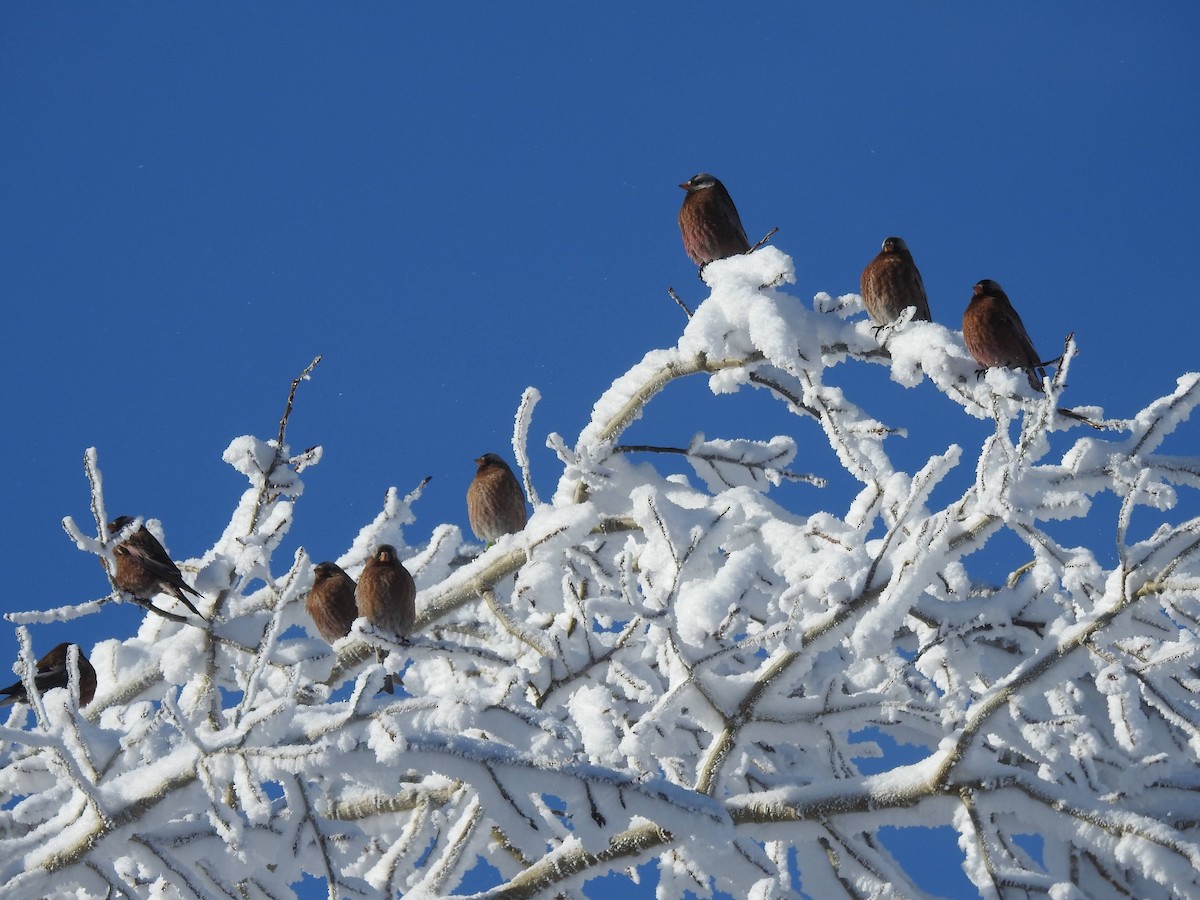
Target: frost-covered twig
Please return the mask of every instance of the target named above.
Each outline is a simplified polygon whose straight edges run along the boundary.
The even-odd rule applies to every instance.
[[[280,420],[277,438],[277,445],[282,448],[285,443],[286,429],[293,407],[294,400],[297,389],[301,382],[309,379],[314,369],[322,360],[322,355],[318,354],[292,382],[283,413]]]
[[[334,865],[328,845],[328,840],[322,829],[320,821],[314,812],[314,804],[310,798],[305,783],[298,778],[293,778],[291,782],[295,794],[299,801],[303,815],[301,825],[307,824],[313,833],[314,842],[319,853],[322,868],[325,875],[330,900],[337,900],[339,895],[338,886],[340,881],[338,868]],[[294,846],[293,852],[298,853],[301,848]]]
[[[570,846],[559,852],[547,855],[520,875],[505,884],[478,894],[479,900],[523,900],[543,896],[557,884],[591,869],[606,868],[615,863],[631,862],[642,857],[645,852],[664,845],[672,840],[672,835],[653,823],[635,827],[614,836],[608,849],[595,854],[586,851],[577,845]]]
[[[277,490],[272,477],[277,468],[293,462],[287,458],[286,432],[292,411],[296,392],[300,383],[310,378],[312,372],[323,357],[318,354],[291,383],[284,411],[281,416],[273,456],[269,464],[263,471],[259,493],[245,533],[252,534],[257,530],[260,518],[266,506]],[[308,463],[310,451],[306,451],[297,458],[296,466],[302,467]]]
[[[691,318],[693,314],[692,310],[685,304],[675,291],[673,287],[668,287],[667,291],[669,295],[680,307],[684,311],[688,318]]]
[[[542,645],[529,633],[518,627],[502,608],[494,593],[489,588],[482,588],[477,592],[485,601],[489,610],[505,630],[540,655],[545,656],[551,655],[551,651]]]
[[[386,815],[414,810],[425,804],[442,805],[449,803],[462,787],[461,782],[452,782],[436,788],[416,787],[391,795],[376,794],[354,800],[342,800],[330,804],[325,814],[329,818],[337,820],[352,821],[379,815]]]
[[[532,481],[527,447],[528,433],[534,409],[542,396],[536,388],[528,387],[524,392],[514,423],[513,448],[516,461],[521,470],[525,493],[530,503],[536,508],[540,502]]]
[[[825,487],[828,483],[826,479],[807,473],[800,473],[771,466],[770,463],[783,457],[787,451],[775,450],[774,459],[754,459],[721,452],[710,446],[706,446],[702,440],[696,440],[691,446],[684,448],[640,444],[626,445],[618,445],[612,448],[614,453],[645,453],[678,454],[712,465],[719,463],[744,468],[754,477],[761,476],[811,484],[817,487]],[[726,481],[726,486],[731,487],[735,484]],[[790,451],[794,453],[794,446]]]
[[[419,884],[419,888],[433,896],[443,893],[448,881],[462,864],[466,851],[483,820],[483,811],[477,800],[472,800],[452,828],[447,838],[446,845],[435,860],[429,871]]]

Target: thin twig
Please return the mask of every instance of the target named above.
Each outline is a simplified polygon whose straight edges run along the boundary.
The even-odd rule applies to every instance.
[[[766,244],[774,234],[778,232],[779,228],[774,226],[769,232],[747,251],[748,253],[752,253]]]
[[[485,601],[489,609],[504,628],[511,635],[530,647],[541,656],[546,657],[551,656],[551,651],[542,646],[530,635],[522,629],[508,616],[506,611],[502,608],[493,591],[489,588],[481,588],[478,593]]]
[[[689,318],[693,317],[693,312],[682,300],[674,290],[673,287],[668,287],[667,292],[684,311]]]
[[[693,454],[689,448],[668,447],[651,445],[618,445],[612,448],[614,453],[635,453],[640,452],[684,455],[708,464],[722,463],[741,467],[753,471],[771,468],[762,462],[747,462],[736,458],[714,455],[707,456],[700,454]],[[785,469],[775,469],[781,479],[811,484],[818,487],[826,487],[827,480],[815,475],[795,472]]]
[[[1064,352],[1055,358],[1037,363],[1035,367],[1042,368],[1052,366],[1058,366],[1063,360],[1069,350],[1072,341],[1074,337],[1074,332],[1070,332],[1066,337],[1064,341]]]
[[[301,382],[308,379],[315,368],[322,360],[322,355],[318,354],[292,382],[284,412],[279,423],[278,442],[280,452],[284,444],[287,425],[292,411],[295,395],[298,387]]]
[[[1096,430],[1115,430],[1116,426],[1109,424],[1097,422],[1072,409],[1059,406],[1056,410],[1059,415],[1078,421],[1091,427]]]

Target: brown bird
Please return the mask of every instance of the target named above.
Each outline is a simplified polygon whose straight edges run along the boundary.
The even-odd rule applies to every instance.
[[[861,277],[861,293],[864,305],[871,319],[879,326],[885,326],[895,321],[907,307],[916,307],[912,320],[931,321],[931,315],[922,279],[904,240],[895,236],[884,239],[881,252],[865,267]]]
[[[67,643],[60,643],[37,662],[34,683],[38,691],[43,694],[52,688],[67,687],[69,680],[68,649],[74,645]],[[96,672],[80,648],[78,655],[78,678],[79,707],[87,706],[94,696],[97,685]],[[19,681],[0,691],[0,707],[20,702],[28,702],[28,695],[23,682]]]
[[[478,469],[467,491],[468,516],[472,530],[479,539],[490,545],[503,535],[523,531],[527,520],[525,499],[520,484],[508,464],[495,453],[487,453],[475,459]]]
[[[377,547],[372,557],[367,560],[359,578],[355,593],[358,615],[365,618],[375,627],[407,638],[413,627],[416,615],[415,602],[416,587],[412,577],[400,562],[393,545],[383,544]],[[394,692],[392,678],[389,673],[385,678],[384,688],[389,694]],[[378,656],[381,664],[387,654],[379,649]]]
[[[1000,285],[991,279],[985,279],[974,285],[972,297],[963,315],[963,337],[968,350],[981,367],[977,374],[990,367],[1018,368],[1025,370],[1030,386],[1041,392],[1040,378],[1045,378],[1045,370],[1020,318]]]
[[[139,599],[148,601],[158,593],[167,593],[179,599],[192,613],[203,618],[197,609],[185,596],[185,592],[197,597],[203,596],[185,583],[179,569],[153,534],[142,526],[125,541],[112,549],[117,567],[113,579],[117,587]],[[111,535],[115,534],[132,521],[132,517],[121,516],[107,525]]]
[[[306,599],[305,607],[322,637],[331,645],[348,634],[354,620],[358,615],[355,596],[356,584],[335,562],[322,562],[315,567],[313,584]]]
[[[701,268],[714,260],[749,252],[750,246],[736,208],[725,186],[711,174],[699,173],[679,186],[687,192],[679,213],[679,224],[686,253]]]

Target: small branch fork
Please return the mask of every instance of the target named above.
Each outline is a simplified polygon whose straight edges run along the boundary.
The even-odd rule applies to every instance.
[[[1074,338],[1074,332],[1070,332],[1064,340],[1064,352],[1057,357],[1049,360],[1038,362],[1036,365],[1037,368],[1043,368],[1053,366],[1057,367],[1061,364],[1067,353]]]
[[[293,409],[294,400],[298,387],[302,381],[308,380],[316,366],[322,361],[323,356],[318,354],[293,381],[289,392],[284,412],[280,420],[277,441],[281,451],[284,444],[287,425]]]
[[[708,456],[695,454],[688,448],[669,447],[653,445],[618,445],[613,447],[613,453],[652,453],[675,454],[694,458],[708,464],[721,463],[737,466],[754,471],[767,470],[766,462],[748,461],[732,457],[714,455]],[[827,480],[815,475],[795,472],[785,469],[778,469],[780,477],[792,481],[803,482],[824,488],[827,484]]]
[[[274,457],[263,481],[251,520],[246,531],[247,535],[253,534],[258,527],[260,517],[264,508],[271,497],[271,474],[276,467],[289,461],[285,452],[286,429],[292,412],[296,391],[301,382],[308,379],[312,372],[322,359],[318,354],[292,382],[284,412],[280,420]],[[218,608],[222,605],[218,601]]]
[[[748,250],[743,255],[752,253],[763,246],[768,243],[772,236],[779,231],[779,227],[773,227],[770,231]],[[682,300],[675,291],[673,287],[668,287],[667,291],[669,295],[683,310],[689,319],[693,316],[693,312]],[[703,265],[699,271],[702,278]]]

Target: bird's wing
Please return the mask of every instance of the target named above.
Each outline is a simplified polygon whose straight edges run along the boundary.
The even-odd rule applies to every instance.
[[[743,242],[748,248],[750,245],[746,233],[738,215],[734,209],[729,214],[732,223],[739,234]]]
[[[737,233],[748,249],[750,245],[735,205],[727,190],[720,186],[724,192],[724,203],[719,205],[727,222]]]
[[[53,687],[65,686],[69,680],[69,672],[67,662],[65,658],[63,660],[50,663],[40,662],[35,673],[34,681],[39,692],[43,693]]]
[[[911,261],[911,257],[909,262],[912,284],[919,299],[916,304],[917,310],[915,318],[920,318],[923,316],[927,320],[931,320],[931,315],[927,296],[919,270]]]
[[[68,679],[66,660],[59,662],[51,663],[39,662],[34,675],[34,682],[40,691],[44,691],[51,687],[66,683]],[[27,699],[24,681],[19,681],[14,684],[0,690],[0,694],[7,695],[0,699],[0,707]]]
[[[1003,309],[1003,315],[1008,325],[1012,327],[1012,332],[1017,336],[1025,359],[1020,363],[1026,368],[1038,368],[1040,358],[1036,351],[1019,315],[1009,302]]]
[[[176,564],[168,558],[162,559],[156,554],[144,547],[129,541],[114,552],[124,551],[137,558],[144,568],[146,572],[157,580],[179,588],[196,596],[203,596],[185,583]]]

